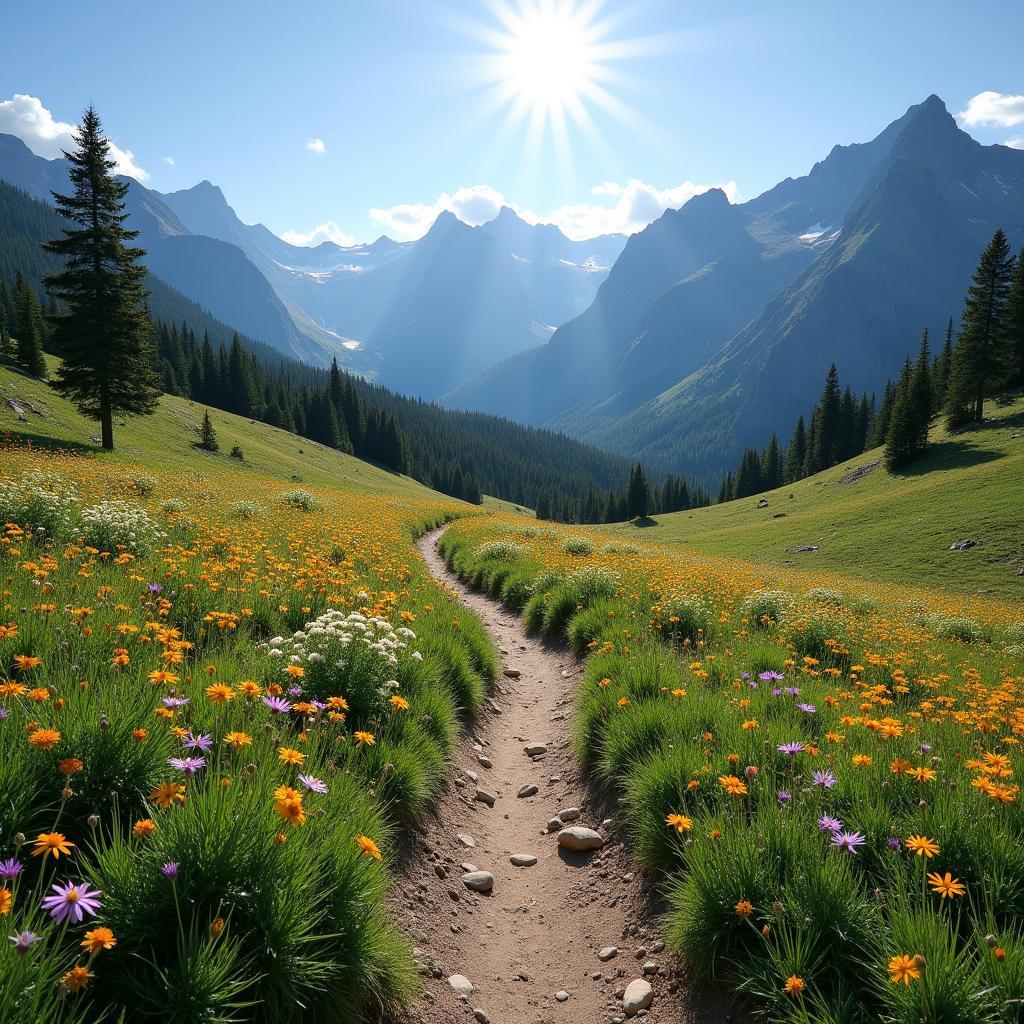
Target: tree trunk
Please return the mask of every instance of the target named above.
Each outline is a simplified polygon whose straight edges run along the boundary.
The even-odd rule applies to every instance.
[[[114,450],[112,421],[112,412],[107,385],[101,385],[100,408],[101,437],[102,447],[106,450]]]

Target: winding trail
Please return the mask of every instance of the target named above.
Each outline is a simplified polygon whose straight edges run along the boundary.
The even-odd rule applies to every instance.
[[[395,914],[418,947],[416,955],[427,977],[422,996],[407,1013],[406,1024],[450,1024],[461,1019],[503,1024],[589,1024],[623,1018],[622,990],[635,978],[647,978],[655,993],[646,1019],[664,1024],[716,1024],[733,1019],[726,1003],[716,993],[695,992],[665,951],[653,928],[655,910],[647,887],[622,845],[622,838],[599,794],[587,786],[568,743],[573,692],[581,666],[569,650],[526,634],[515,615],[491,598],[467,590],[449,570],[435,548],[440,529],[424,536],[417,545],[433,575],[484,621],[501,653],[504,671],[474,726],[456,752],[452,782],[436,803],[433,814],[405,845],[392,900]],[[597,829],[606,840],[603,849],[590,853],[570,853],[546,827],[558,811],[575,807],[581,812],[577,824]],[[493,891],[485,896],[472,891],[463,883],[464,863],[493,874]],[[463,974],[475,988],[461,999],[447,978]],[[532,854],[538,861],[520,868],[509,862],[512,854]],[[523,748],[530,743],[545,744],[547,752],[531,757]],[[477,786],[494,796],[493,807],[477,798]],[[538,787],[535,795],[517,795],[527,784]],[[598,954],[610,946],[619,950],[605,961]]]

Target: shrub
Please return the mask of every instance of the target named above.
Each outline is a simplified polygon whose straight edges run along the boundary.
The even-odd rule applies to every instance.
[[[797,654],[824,661],[833,656],[836,649],[844,649],[848,642],[848,636],[845,625],[836,617],[821,612],[793,623],[788,634],[788,638]]]
[[[317,499],[310,493],[304,489],[296,488],[281,493],[280,500],[284,503],[294,508],[304,512],[313,512],[318,506]]]
[[[169,515],[180,515],[185,511],[186,507],[184,502],[179,499],[174,498],[168,499],[161,502],[159,507],[162,512]]]
[[[82,509],[77,534],[82,544],[109,552],[124,549],[135,552],[145,552],[166,538],[166,534],[159,530],[145,509],[120,500],[110,499]]]
[[[139,495],[144,497],[149,495],[156,491],[159,481],[153,476],[144,474],[140,474],[132,477],[130,482],[132,487],[137,491]]]
[[[837,608],[843,607],[845,600],[845,595],[841,592],[833,588],[820,586],[809,589],[805,595],[808,601],[818,604],[828,605]]]
[[[263,511],[258,502],[252,501],[241,501],[234,504],[232,508],[232,514],[236,519],[248,520],[256,517]]]
[[[241,447],[237,445],[233,445],[228,456],[239,461],[244,461],[244,453]]]
[[[703,595],[689,594],[671,598],[662,604],[660,628],[662,635],[675,641],[696,644],[702,641],[710,642],[714,638],[717,615],[710,599]]]
[[[767,589],[757,591],[747,596],[743,605],[743,617],[745,622],[753,628],[764,629],[777,625],[782,622],[793,606],[793,596],[785,591]]]
[[[480,545],[473,553],[475,558],[482,561],[493,561],[516,562],[526,554],[526,548],[522,545],[506,540],[493,540]]]
[[[585,537],[577,536],[571,536],[564,541],[562,545],[562,550],[569,554],[576,556],[587,556],[594,552],[594,544]]]
[[[940,614],[936,614],[929,617],[928,624],[932,631],[942,639],[955,641],[965,644],[971,644],[991,638],[991,631],[982,625],[975,619],[964,616],[948,616]]]
[[[53,536],[65,535],[71,531],[78,515],[78,496],[75,487],[55,474],[34,470],[24,474],[17,480],[0,480],[0,527],[5,523],[13,523],[30,530],[44,532]]]

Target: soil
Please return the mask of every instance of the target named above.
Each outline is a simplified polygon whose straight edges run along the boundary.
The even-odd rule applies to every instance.
[[[612,812],[597,789],[589,786],[569,745],[574,690],[581,668],[569,650],[525,633],[515,615],[498,602],[463,588],[434,549],[440,530],[422,537],[418,547],[433,575],[484,621],[502,655],[503,669],[520,675],[499,677],[486,706],[456,752],[452,780],[421,827],[410,834],[400,855],[392,901],[395,916],[413,939],[426,981],[420,997],[406,1013],[404,1024],[448,1024],[463,1020],[507,1024],[595,1024],[623,1017],[622,991],[632,979],[646,977],[655,993],[645,1019],[662,1024],[715,1024],[740,1018],[724,995],[694,986],[658,940],[655,924],[659,909],[652,888],[630,859]],[[581,812],[576,824],[596,829],[605,839],[604,848],[586,854],[564,850],[546,826],[559,811],[575,807]],[[463,883],[464,864],[493,874],[493,892],[479,895]],[[458,996],[447,980],[452,975],[465,975],[475,988],[466,998]],[[534,854],[536,865],[513,867],[511,854]],[[547,745],[547,753],[530,757],[523,747],[534,742]],[[495,796],[493,808],[476,799],[477,785]],[[535,796],[516,795],[528,783],[539,788]],[[598,954],[609,946],[619,951],[604,963]],[[470,837],[472,848],[460,841],[459,834]]]

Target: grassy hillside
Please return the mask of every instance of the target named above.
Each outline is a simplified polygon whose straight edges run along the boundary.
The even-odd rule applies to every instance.
[[[990,421],[981,428],[952,437],[941,427],[934,427],[928,456],[899,474],[889,474],[881,463],[882,449],[866,453],[826,472],[766,494],[693,511],[659,516],[653,526],[622,525],[608,528],[614,533],[661,544],[685,545],[688,550],[751,559],[810,571],[835,572],[874,580],[940,588],[961,593],[985,592],[1003,598],[1024,599],[1024,466],[1024,397],[1005,406],[989,405]],[[967,551],[949,551],[951,544],[964,538],[981,542]]]
[[[339,485],[364,492],[455,502],[404,476],[371,465],[275,427],[210,408],[209,412],[222,450],[213,455],[194,446],[206,406],[181,398],[163,395],[155,416],[132,420],[127,427],[115,425],[115,453],[104,453],[92,439],[98,436],[98,424],[82,416],[47,385],[28,376],[10,364],[0,361],[0,436],[8,433],[49,448],[58,447],[94,452],[97,457],[161,468],[208,471],[225,463],[236,469],[252,471],[253,476],[321,486]],[[244,462],[230,459],[228,454],[236,444],[243,450]],[[22,421],[11,405],[12,401],[23,410],[28,420]]]

